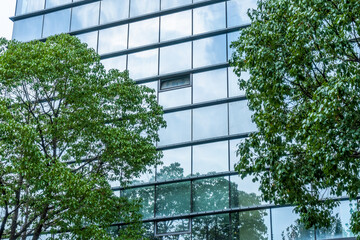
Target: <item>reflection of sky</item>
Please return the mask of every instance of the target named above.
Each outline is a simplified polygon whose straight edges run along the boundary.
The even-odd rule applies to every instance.
[[[193,147],[193,175],[198,173],[202,174],[206,174],[212,172],[221,172],[228,171],[228,144],[227,140],[222,142],[211,143],[209,144],[197,145]]]
[[[237,185],[237,189],[238,191],[242,191],[249,194],[252,193],[253,193],[257,196],[261,196],[261,192],[259,190],[259,182],[252,182],[252,176],[245,177],[244,179],[240,179],[242,178],[239,176],[231,176],[231,181]]]
[[[247,132],[256,131],[256,124],[252,122],[251,118],[252,112],[248,109],[247,102],[248,101],[244,100],[242,101],[241,101],[229,103],[229,112],[230,134],[244,133]]]
[[[239,79],[235,73],[233,72],[234,68],[233,67],[229,67],[231,68],[228,68],[229,86],[229,97],[237,96],[241,95],[245,95],[245,90],[240,90],[238,83],[238,79]],[[241,72],[241,79],[248,80],[250,76],[248,72]]]
[[[71,0],[46,0],[46,8],[49,8],[57,6],[66,4],[71,3]]]
[[[27,13],[43,9],[45,0],[17,0],[16,16],[17,15],[23,14]]]
[[[286,228],[290,226],[291,224],[296,226],[295,222],[298,217],[295,213],[292,212],[293,208],[291,207],[285,207],[283,208],[278,208],[272,209],[272,222],[273,230],[272,235],[273,233],[273,239],[282,239],[282,232],[286,232]]]
[[[99,54],[109,53],[110,52],[122,50],[127,48],[127,35],[128,25],[121,25],[119,26],[118,26],[102,30],[99,31],[99,51],[98,49]]]
[[[115,69],[119,69],[117,70],[124,71],[126,68],[126,55],[122,55],[122,56],[115,57],[101,60],[101,61],[104,66],[106,70]]]
[[[193,9],[194,25],[194,34],[197,34],[215,30],[223,28],[225,28],[225,4],[224,2],[222,3],[214,4],[207,6]]]
[[[94,2],[96,3],[92,3],[76,7],[75,6],[72,10],[71,29],[72,31],[89,27],[94,26],[98,24],[99,12],[99,2]]]
[[[234,52],[234,49],[232,48],[230,48],[230,46],[232,42],[237,40],[239,36],[240,32],[231,32],[233,33],[228,33],[228,59],[231,59]]]
[[[189,69],[191,68],[191,42],[185,42],[187,43],[183,43],[166,47],[161,48],[160,51],[160,74],[179,71]]]
[[[213,137],[222,136],[227,135],[227,129],[228,131],[227,124],[227,104],[218,105],[207,107],[194,109],[193,111],[194,117],[193,121],[194,125],[193,130],[194,140]]]
[[[230,140],[230,170],[233,171],[234,171],[234,165],[238,163],[239,161],[239,157],[236,156],[236,152],[238,149],[238,144],[244,141],[244,139],[237,139],[235,140]]]
[[[131,23],[129,27],[129,48],[131,48],[150,44],[158,42],[159,22],[159,18],[157,17],[158,18],[154,18],[142,21]]]
[[[13,39],[15,39],[21,41],[29,41],[35,39],[39,39],[41,36],[41,29],[43,16],[34,16],[36,17],[26,18],[28,19],[19,20],[14,22],[13,35]]]
[[[226,68],[224,69],[214,70],[193,75],[193,90],[194,100],[193,98],[194,103],[205,101],[213,100],[215,99],[226,98],[227,94],[227,77]]]
[[[247,12],[249,8],[256,9],[257,4],[257,0],[230,0],[232,1],[228,1],[227,5],[228,11],[228,27],[231,27],[235,26],[249,23],[250,21],[249,17],[247,16]]]
[[[65,9],[63,10],[47,14],[44,17],[43,37],[47,37],[51,35],[67,32],[69,31],[70,23],[70,19],[71,9]]]
[[[189,110],[185,111],[181,111],[172,113],[164,114],[164,119],[167,123],[167,127],[166,129],[162,128],[159,132],[160,140],[159,145],[164,145],[182,142],[189,141],[191,140],[191,112],[192,111]]]
[[[97,31],[93,32],[91,32],[83,34],[77,35],[75,36],[79,38],[81,42],[86,43],[88,44],[88,48],[93,48],[96,52],[97,50]]]
[[[161,8],[162,10],[170,8],[178,7],[184,5],[190,4],[193,2],[190,0],[161,0]]]
[[[193,55],[194,59],[193,60],[194,68],[201,67],[209,65],[222,63],[226,62],[226,35],[221,35],[217,36],[194,41],[193,51],[194,51]]]
[[[191,11],[183,11],[185,12],[181,12],[163,16],[161,18],[161,41],[164,41],[191,35]]]
[[[163,158],[160,160],[164,163],[162,164],[164,165],[158,166],[158,171],[164,167],[169,166],[173,163],[179,163],[181,168],[184,170],[184,177],[189,176],[191,173],[191,148],[189,147],[183,147],[185,148],[180,148],[168,150],[164,150],[163,153]]]
[[[192,88],[188,87],[187,88],[183,88],[174,90],[166,91],[159,93],[159,104],[166,108],[174,107],[189,104],[191,104],[191,89]]]
[[[102,0],[101,2],[101,6],[100,23],[103,24],[127,18],[129,13],[129,0]]]
[[[159,11],[159,0],[131,0],[130,11],[130,17],[132,17],[149,13]],[[116,0],[118,1],[120,0]]]
[[[157,58],[158,60],[158,49],[151,49],[153,50],[149,50],[136,53],[128,55],[128,68],[130,76],[133,79],[137,79],[157,75],[158,63]]]

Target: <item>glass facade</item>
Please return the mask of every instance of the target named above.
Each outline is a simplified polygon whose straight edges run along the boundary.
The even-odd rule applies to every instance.
[[[152,172],[145,174],[134,180],[131,186],[124,187],[115,182],[111,183],[114,190],[119,194],[133,199],[141,197],[143,206],[142,211],[146,236],[152,239],[182,239],[203,240],[242,239],[246,240],[271,239],[315,239],[328,239],[349,237],[350,202],[344,200],[335,211],[338,220],[332,230],[305,230],[302,225],[295,221],[297,217],[290,207],[273,206],[261,200],[258,183],[249,178],[241,179],[234,171],[236,145],[257,129],[252,122],[244,92],[239,90],[236,77],[228,62],[233,51],[229,48],[231,41],[235,40],[240,30],[250,24],[246,11],[256,6],[256,0],[61,0],[17,0],[16,14],[14,21],[13,38],[22,41],[45,38],[51,35],[67,32],[78,37],[101,55],[102,62],[107,69],[129,70],[130,77],[139,83],[155,89],[159,103],[164,107],[164,117],[167,122],[167,128],[159,130],[160,140],[157,144],[158,149],[164,152],[163,165],[151,167]],[[248,79],[248,73],[244,72],[241,78]]]

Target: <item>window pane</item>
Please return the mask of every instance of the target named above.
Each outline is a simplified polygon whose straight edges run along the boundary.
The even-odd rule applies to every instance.
[[[260,186],[259,182],[254,182],[252,181],[253,177],[251,176],[247,177],[243,179],[242,180],[240,176],[232,176],[230,177],[231,181],[231,207],[242,207],[257,206],[265,203],[261,198],[261,193],[259,190],[259,186]]]
[[[135,185],[145,183],[154,182],[155,180],[155,167],[153,166],[146,169],[148,170],[144,173],[141,173],[140,176],[132,178],[130,183],[131,185]]]
[[[194,140],[222,136],[227,135],[228,131],[227,116],[227,104],[222,104],[208,107],[194,109],[193,111],[194,117],[194,121],[193,119],[194,125],[193,130]]]
[[[230,171],[234,171],[234,165],[238,163],[239,162],[239,158],[240,157],[236,156],[236,152],[238,149],[238,144],[244,141],[245,139],[243,138],[241,139],[230,140]]]
[[[181,76],[168,79],[162,79],[160,82],[160,89],[162,90],[179,87],[183,87],[187,85],[190,86],[190,75],[184,75],[186,76]]]
[[[245,0],[247,1],[241,0],[229,0],[227,4],[228,27],[230,27],[247,24],[251,22],[247,14],[248,9],[250,8],[252,9],[256,9],[257,5],[257,0]]]
[[[17,39],[16,40],[25,42],[28,41],[41,38],[43,16],[41,15],[42,16],[38,16],[25,19],[16,21],[14,22],[13,35],[13,39]]]
[[[123,191],[123,195],[128,198],[132,200],[141,198],[142,200],[142,208],[140,212],[142,213],[144,219],[145,218],[150,218],[154,217],[154,188],[155,187],[151,186],[149,187],[145,187],[137,188],[127,189]]]
[[[166,47],[160,48],[160,74],[162,74],[184,70],[190,69],[191,67],[191,42],[186,42],[188,43],[183,43]]]
[[[238,40],[239,34],[239,32],[232,32],[227,34],[228,38],[228,59],[231,59],[233,54],[235,51],[236,50],[230,47],[231,43],[237,40]]]
[[[50,8],[55,7],[60,5],[64,5],[72,2],[70,1],[72,0],[46,0],[46,8]]]
[[[138,79],[157,75],[158,71],[158,49],[151,49],[153,50],[149,50],[136,53],[128,55],[128,68],[130,76],[133,79]]]
[[[167,123],[167,126],[164,130],[164,128],[159,131],[160,140],[159,145],[165,145],[177,143],[190,141],[191,139],[191,111],[189,110],[185,110],[187,111],[182,111],[164,114],[164,119]]]
[[[161,181],[166,180],[183,178],[191,175],[191,147],[184,147],[184,148],[180,148],[168,150],[163,150],[163,156],[162,160],[163,164],[157,167],[157,181]]]
[[[129,0],[102,0],[101,4],[101,8],[100,23],[103,24],[127,18],[129,14]]]
[[[45,15],[44,18],[43,37],[48,37],[48,36],[56,34],[69,32],[70,24],[70,19],[71,9],[66,9],[64,10],[58,11],[51,13]]]
[[[226,35],[219,35],[221,36],[217,36],[194,41],[194,47],[193,45],[194,53],[194,68],[201,67],[214,64],[225,63],[226,61]]]
[[[177,13],[173,14],[167,15],[161,17],[161,31],[160,29],[161,38],[160,36],[161,41],[164,41],[183,37],[192,35],[191,34],[191,11],[186,11]]]
[[[114,69],[118,69],[118,70],[122,71],[126,70],[126,55],[121,55],[123,56],[114,57],[101,60],[101,61],[104,66],[106,70]]]
[[[129,48],[133,48],[135,47],[142,46],[158,42],[159,22],[159,18],[154,18],[142,21],[133,23],[130,24],[129,28]]]
[[[81,42],[86,43],[88,46],[88,48],[93,48],[96,52],[97,50],[97,39],[98,33],[96,30],[95,32],[91,32],[83,34],[82,34],[75,36],[79,38]]]
[[[231,214],[232,228],[233,235],[235,240],[257,240],[261,239],[262,240],[271,239],[270,211],[268,210],[256,210],[254,211],[248,211],[236,213]]]
[[[130,9],[130,17],[134,17],[136,16],[145,14],[153,12],[159,11],[159,7],[160,5],[159,0],[131,0]]]
[[[217,178],[212,178],[197,180],[193,181],[193,208],[194,212],[199,212],[226,209],[229,207],[229,182],[228,177],[219,177]]]
[[[229,97],[238,96],[244,96],[245,94],[245,90],[240,90],[239,83],[238,85],[239,79],[233,71],[234,69],[235,68],[231,67],[229,68],[228,69],[229,87]],[[250,76],[248,72],[241,72],[241,79],[248,80]]]
[[[176,183],[161,185],[157,186],[156,192],[157,196],[156,201],[156,216],[171,216],[183,214],[190,213],[190,198],[191,200],[190,193],[191,191],[190,182],[179,182],[181,183]]]
[[[161,9],[163,10],[165,9],[178,7],[184,5],[190,4],[193,2],[190,0],[161,0]]]
[[[157,222],[157,234],[174,233],[190,231],[190,223],[189,219],[175,219],[177,220],[173,220]]]
[[[228,97],[227,96],[227,74],[226,69],[222,69],[211,71],[195,74],[193,76],[193,87],[194,103],[224,98]]]
[[[226,23],[225,20],[225,3],[223,2],[221,3],[209,5],[204,7],[196,8],[193,10],[194,20],[194,34],[197,34],[215,30],[225,28]]]
[[[218,142],[212,143],[193,146],[193,175],[213,173],[220,172],[228,171],[228,144],[227,140],[222,142]]]
[[[247,105],[247,100],[242,100],[244,101],[241,101],[229,103],[229,112],[230,134],[234,134],[252,132],[257,130],[256,128],[256,124],[252,122],[251,117],[252,113],[249,109]]]
[[[23,14],[40,10],[44,8],[45,0],[17,0],[16,9],[16,15],[20,15]]]
[[[191,89],[192,88],[189,87],[185,88],[177,89],[161,92],[159,94],[159,104],[161,105],[165,108],[175,107],[183,105],[191,104]]]
[[[228,214],[220,214],[218,215],[214,215],[198,217],[193,218],[192,225],[192,240],[226,240],[230,239],[231,234],[230,233],[230,223]]]
[[[99,31],[99,54],[101,54],[118,51],[122,50],[127,48],[127,39],[128,25],[122,25],[115,27],[109,28],[102,30]]]
[[[98,24],[99,16],[99,2],[95,2],[93,3],[92,3],[76,7],[74,7],[72,11],[71,28],[72,31],[90,27]]]

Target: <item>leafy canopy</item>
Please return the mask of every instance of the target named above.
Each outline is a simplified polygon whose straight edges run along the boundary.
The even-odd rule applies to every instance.
[[[119,233],[107,229],[110,225],[117,222],[137,222],[141,216],[137,213],[139,206],[138,202],[115,196],[107,181],[117,181],[122,185],[146,170],[148,166],[156,164],[161,156],[153,144],[158,138],[157,130],[165,125],[162,115],[162,109],[158,104],[152,90],[143,86],[137,86],[128,76],[127,72],[120,72],[116,70],[105,71],[98,55],[75,37],[63,34],[48,38],[45,42],[33,41],[25,43],[1,39],[0,56],[0,238],[19,239],[29,235],[34,239],[38,239],[41,232],[51,232],[55,238],[76,239],[138,239],[141,232],[137,226],[127,228]]]
[[[246,90],[249,106],[254,112],[253,118],[259,130],[250,136],[238,149],[240,160],[235,169],[245,176],[251,174],[261,182],[261,190],[265,199],[277,204],[292,203],[299,214],[306,227],[329,227],[331,223],[330,214],[338,202],[330,198],[346,195],[353,199],[357,198],[360,188],[360,61],[359,57],[360,9],[360,0],[264,0],[258,2],[257,9],[249,12],[252,22],[248,28],[241,30],[239,39],[231,45],[235,50],[232,61],[238,75],[247,70],[252,74],[248,81],[240,80],[240,87]],[[355,233],[360,232],[360,209],[354,209],[352,216],[351,230]]]

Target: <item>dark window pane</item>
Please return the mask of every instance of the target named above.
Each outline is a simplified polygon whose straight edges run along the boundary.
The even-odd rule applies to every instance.
[[[147,187],[128,189],[123,191],[123,195],[128,198],[133,200],[141,198],[142,200],[142,205],[141,214],[142,212],[144,218],[150,218],[154,217],[154,187],[150,186],[151,187]]]
[[[217,215],[205,216],[193,218],[192,225],[192,240],[229,240],[231,235],[230,230],[229,214],[221,214]]]
[[[188,75],[185,76],[177,77],[176,78],[168,79],[161,80],[160,85],[160,89],[163,90],[171,88],[183,86],[190,85],[190,76]]]
[[[44,22],[43,37],[48,37],[48,36],[56,34],[69,32],[70,24],[70,19],[71,9],[66,9],[64,10],[63,10],[47,14],[44,17]]]
[[[183,214],[190,213],[190,201],[191,199],[190,194],[191,190],[190,186],[190,182],[179,182],[181,183],[176,183],[161,185],[158,186],[156,190],[157,197],[156,198],[156,216],[171,216]]]

